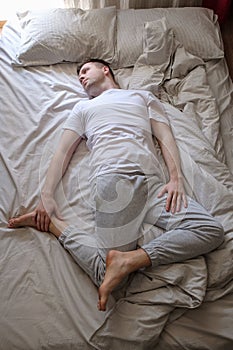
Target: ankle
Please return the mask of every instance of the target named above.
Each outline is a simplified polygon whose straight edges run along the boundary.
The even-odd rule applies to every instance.
[[[146,253],[144,249],[140,248],[132,252],[132,257],[131,264],[138,267],[136,268],[138,269],[143,268],[151,266],[151,262],[150,258],[147,253]]]

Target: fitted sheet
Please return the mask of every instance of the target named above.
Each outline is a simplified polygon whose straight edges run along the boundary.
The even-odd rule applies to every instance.
[[[1,262],[0,307],[1,311],[0,334],[2,349],[114,349],[152,349],[176,348],[211,349],[228,349],[232,343],[232,334],[229,324],[233,317],[233,272],[232,268],[233,246],[233,209],[232,152],[233,148],[232,127],[232,88],[224,58],[203,62],[187,55],[175,48],[173,52],[187,67],[185,75],[167,76],[158,90],[161,99],[165,102],[172,129],[180,151],[187,193],[196,199],[221,221],[225,230],[225,241],[217,250],[207,255],[184,262],[136,273],[127,287],[110,296],[107,312],[99,312],[96,307],[98,294],[95,286],[53,236],[32,228],[6,229],[8,218],[33,210],[37,203],[44,176],[62,130],[62,126],[77,100],[87,97],[77,79],[75,63],[19,68],[11,65],[18,44],[20,35],[18,24],[13,21],[5,26],[1,39],[1,73],[0,82],[1,120],[0,141],[1,161],[1,178],[0,227],[1,237],[0,254]],[[89,153],[83,142],[79,151],[75,153],[70,166],[57,191],[56,196],[59,207],[65,219],[92,234],[94,229],[93,217],[88,204],[89,188],[87,179]],[[136,87],[136,78],[145,73],[146,64],[141,57],[134,67],[116,69],[116,77],[123,88]],[[145,223],[139,244],[161,234],[160,230]],[[217,329],[209,326],[210,316],[219,320]],[[198,341],[194,342],[197,334],[201,335]],[[176,60],[171,64],[174,71]],[[155,66],[149,71],[154,73]]]

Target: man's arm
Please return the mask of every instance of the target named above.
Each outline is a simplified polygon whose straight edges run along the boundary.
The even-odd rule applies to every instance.
[[[55,190],[59,182],[65,173],[69,163],[75,150],[81,141],[83,139],[73,131],[69,130],[64,130],[60,140],[58,146],[50,163],[46,176],[45,182],[42,189],[41,195],[41,199],[36,209],[36,216],[37,228],[42,231],[49,231],[50,216],[54,213],[59,216],[58,208],[55,202],[54,197]]]
[[[164,186],[158,195],[158,197],[162,197],[165,193],[169,193],[168,194],[166,205],[166,209],[168,212],[170,209],[173,214],[177,211],[180,211],[182,203],[183,201],[184,206],[187,207],[187,200],[183,184],[183,178],[181,170],[179,152],[173,135],[170,127],[164,123],[156,121],[151,119],[152,132],[157,139],[161,149],[163,157],[167,166],[170,178],[168,183]]]

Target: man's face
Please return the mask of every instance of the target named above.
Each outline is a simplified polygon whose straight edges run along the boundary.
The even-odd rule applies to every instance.
[[[79,79],[83,87],[88,94],[91,95],[91,90],[96,87],[104,81],[105,77],[104,70],[104,66],[99,65],[94,62],[88,62],[83,65],[80,70],[79,75]]]

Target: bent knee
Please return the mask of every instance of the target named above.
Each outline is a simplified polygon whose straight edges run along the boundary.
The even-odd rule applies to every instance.
[[[210,233],[211,237],[212,244],[214,249],[218,248],[223,242],[224,240],[224,229],[220,222],[214,219],[210,226],[209,227],[208,232]]]

